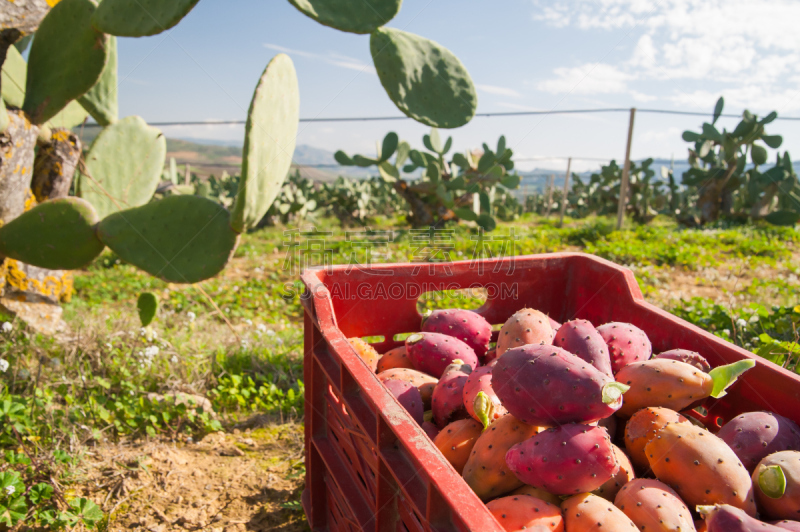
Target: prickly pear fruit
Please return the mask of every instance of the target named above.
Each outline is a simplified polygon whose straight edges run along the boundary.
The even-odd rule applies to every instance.
[[[555,505],[560,506],[562,499],[557,495],[537,487],[528,485],[524,485],[510,492],[511,495],[528,495]]]
[[[407,355],[416,369],[429,374],[437,378],[441,377],[446,367],[458,358],[474,369],[478,366],[478,360],[473,350],[459,339],[438,333],[423,332],[410,335],[406,340]]]
[[[741,374],[755,365],[754,360],[744,360],[715,368],[708,373],[703,372],[691,365],[671,359],[655,359],[629,364],[616,373],[616,380],[631,386],[625,396],[625,401],[617,414],[623,417],[629,417],[642,408],[654,406],[664,407],[679,411],[698,401],[710,396],[717,398],[726,395],[725,390],[735,382]]]
[[[554,332],[558,330],[561,326],[562,324],[556,321],[549,316],[548,315],[548,319],[551,326],[551,328]]]
[[[410,383],[394,379],[387,379],[383,384],[409,413],[414,420],[419,424],[423,423],[424,408],[421,396],[418,389]]]
[[[655,437],[658,431],[669,423],[688,423],[687,418],[675,411],[660,407],[651,407],[638,410],[626,423],[624,437],[625,447],[632,462],[643,473],[649,471],[650,466],[645,451],[645,445]]]
[[[604,418],[597,421],[597,426],[605,428],[613,441],[617,439],[617,433],[618,425],[616,416],[611,416]]]
[[[759,508],[763,514],[772,519],[790,519],[800,516],[800,452],[787,450],[771,454],[760,461],[753,473],[752,480]]]
[[[480,367],[470,374],[463,388],[463,402],[467,412],[471,417],[480,422],[486,427],[493,421],[505,415],[507,411],[502,405],[491,385],[493,367],[496,363],[496,359],[488,365]]]
[[[783,532],[784,529],[763,522],[756,519],[739,508],[726,504],[719,504],[715,505],[698,505],[696,509],[705,518],[706,528],[706,532]]]
[[[636,525],[619,509],[610,502],[598,496],[588,493],[582,493],[568,498],[562,502],[561,506],[565,520],[566,530],[570,532],[623,532],[636,530]]]
[[[405,345],[393,349],[381,355],[377,362],[377,367],[376,371],[379,373],[390,369],[403,368],[414,369],[407,355]]]
[[[432,399],[432,410],[435,423],[441,428],[448,424],[452,420],[467,417],[467,413],[463,401],[463,388],[472,370],[471,366],[463,364],[461,360],[456,359],[452,364],[448,366],[434,389]]]
[[[592,422],[609,416],[623,405],[622,395],[628,387],[617,382],[587,362],[558,347],[547,345],[528,345],[511,349],[500,357],[492,372],[492,386],[504,407],[522,421],[532,425],[547,426],[573,422]]]
[[[500,496],[523,485],[511,471],[508,466],[505,459],[507,451],[514,445],[526,440],[537,433],[538,427],[525,424],[510,414],[506,414],[491,424],[481,435],[475,444],[464,468],[462,476],[473,491],[484,501]]]
[[[691,365],[706,373],[710,371],[711,367],[707,360],[703,356],[696,352],[683,349],[672,349],[653,356],[653,359],[666,359],[677,360]]]
[[[651,469],[657,478],[672,487],[681,497],[689,507],[712,504],[730,504],[744,510],[750,515],[755,515],[756,511],[752,483],[748,473],[738,458],[724,441],[708,431],[687,423],[669,423],[657,433],[656,437],[646,444],[645,449]]]
[[[524,483],[542,488],[551,493],[562,495],[593,491],[599,488],[619,471],[620,466],[612,447],[608,433],[603,428],[579,424],[569,424],[548,429],[525,441],[510,448],[506,455],[506,461],[513,474]]]
[[[439,433],[439,428],[435,424],[430,421],[425,420],[421,425],[422,428],[430,439],[434,441],[436,437]]]
[[[593,491],[594,494],[613,502],[619,490],[629,482],[635,478],[634,469],[629,458],[622,449],[612,443],[612,450],[620,466],[618,472],[610,479],[597,489]]]
[[[778,451],[793,450],[800,450],[800,427],[789,419],[774,413],[773,412],[748,412],[738,416],[727,423],[718,431],[717,435],[730,446],[751,474],[762,459]]]
[[[489,347],[493,327],[481,316],[473,311],[461,309],[448,309],[446,310],[435,310],[427,317],[423,319],[421,328],[422,332],[431,332],[443,334],[457,338],[472,348],[478,358],[482,360]]]
[[[543,500],[527,495],[510,495],[487,502],[487,508],[507,532],[514,532],[528,529],[543,532],[564,532],[563,518],[559,506]]]
[[[426,410],[429,410],[431,402],[433,391],[438,380],[431,376],[413,369],[401,368],[397,368],[383,371],[377,375],[382,382],[389,379],[395,379],[408,382],[417,387],[419,390]]]
[[[496,348],[492,347],[487,351],[485,355],[484,354],[483,362],[488,365],[488,363],[493,361],[497,359],[497,353]]]
[[[652,354],[652,346],[646,334],[639,328],[629,323],[611,322],[598,327],[597,330],[608,346],[612,369],[615,374],[623,367],[633,362],[648,360]]]
[[[349,338],[348,341],[361,359],[365,362],[367,366],[371,368],[374,373],[376,371],[377,363],[380,356],[374,348],[368,343],[362,339],[357,337]]]
[[[800,532],[800,521],[784,520],[779,521],[774,521],[769,523],[779,528],[784,530],[788,530],[794,532]]]
[[[435,445],[450,463],[457,472],[461,474],[468,459],[475,443],[482,433],[483,428],[480,423],[472,419],[461,419],[448,424],[440,430],[434,441]]]
[[[695,528],[690,511],[675,491],[665,484],[656,479],[633,479],[622,488],[615,497],[614,504],[628,516],[640,530],[660,532],[694,532]]]
[[[552,345],[553,333],[549,318],[541,312],[533,309],[524,308],[514,314],[504,323],[499,332],[496,347],[497,359],[511,348],[530,344],[541,345]]]
[[[565,323],[557,330],[553,341],[553,345],[560,347],[586,361],[605,374],[613,378],[608,347],[605,340],[588,320],[574,320]]]

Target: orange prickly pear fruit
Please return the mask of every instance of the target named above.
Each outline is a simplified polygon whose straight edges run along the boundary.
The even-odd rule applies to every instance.
[[[487,508],[507,532],[516,532],[522,530],[530,530],[544,532],[564,532],[564,525],[560,507],[532,496],[519,494],[521,495],[511,495],[493,500],[487,503]]]
[[[376,371],[378,359],[381,357],[371,345],[360,338],[355,337],[353,338],[349,338],[348,341],[358,355],[374,373]]]
[[[393,349],[380,356],[377,362],[377,374],[390,369],[401,368],[415,369],[408,358],[405,346],[404,345]]]
[[[635,478],[634,469],[629,458],[622,449],[612,443],[612,449],[620,466],[618,471],[612,478],[607,481],[599,488],[591,492],[612,502],[613,502],[619,490]]]
[[[528,485],[524,485],[511,492],[511,495],[529,495],[538,499],[548,502],[557,506],[560,506],[562,500],[559,496],[546,491],[540,488]]]
[[[403,368],[395,368],[379,373],[377,376],[381,382],[391,379],[406,381],[415,386],[419,389],[426,412],[431,408],[432,395],[435,387],[439,380],[429,375],[413,369]]]
[[[498,358],[510,348],[531,344],[551,345],[554,335],[548,316],[534,309],[523,308],[510,317],[501,328],[499,332],[496,347],[496,357]]]
[[[689,364],[675,360],[658,358],[629,364],[619,370],[616,374],[617,381],[629,385],[630,389],[625,393],[624,402],[617,414],[624,418],[630,417],[639,410],[646,407],[660,406],[679,411],[698,401],[710,396],[717,398],[724,396],[728,387],[734,383],[740,375],[755,365],[754,360],[743,360],[724,366],[717,367],[706,373]]]
[[[457,472],[461,474],[468,459],[475,443],[483,431],[482,425],[478,422],[470,418],[455,421],[442,428],[434,440],[434,444],[450,463]]]
[[[800,451],[781,451],[769,455],[761,460],[753,472],[752,479],[759,508],[762,514],[772,519],[790,519],[800,517]]]
[[[648,471],[650,466],[645,451],[645,445],[656,436],[657,432],[669,423],[688,422],[687,418],[675,411],[661,407],[648,407],[638,411],[626,422],[624,438],[625,446],[632,463],[642,472]]]
[[[756,509],[752,483],[749,474],[736,455],[724,441],[708,431],[687,423],[669,423],[657,433],[656,437],[646,444],[645,449],[651,469],[657,478],[671,487],[679,494],[689,507],[701,505],[728,504],[742,509],[750,515],[755,515]]]
[[[538,427],[523,423],[510,414],[506,414],[492,423],[481,435],[476,442],[464,468],[462,475],[465,481],[482,500],[486,501],[505,494],[524,484],[510,471],[505,459],[507,451],[513,446],[535,435],[539,431]]]
[[[640,530],[659,532],[693,532],[695,528],[690,511],[675,491],[665,484],[655,479],[634,479],[623,487],[618,493],[614,501],[615,505],[625,513]]]
[[[636,530],[636,525],[619,509],[610,502],[598,496],[588,493],[582,493],[570,497],[562,502],[561,506],[565,520],[566,530],[570,532],[623,532],[628,531],[632,532]]]

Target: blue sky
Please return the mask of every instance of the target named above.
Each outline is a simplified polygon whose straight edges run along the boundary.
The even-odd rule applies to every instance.
[[[727,0],[576,0],[564,1],[502,0],[404,0],[400,14],[388,25],[433,39],[453,51],[465,64],[478,88],[479,112],[637,106],[710,112],[718,95],[726,96],[726,112],[740,113],[745,108],[763,114],[774,109],[787,116],[800,116],[800,34],[794,26],[800,18],[800,2]],[[283,50],[294,59],[301,88],[301,117],[371,116],[400,114],[385,94],[371,65],[368,36],[344,33],[319,25],[283,0],[202,0],[180,24],[165,34],[139,39],[120,39],[120,114],[139,114],[149,121],[244,119],[257,80],[270,58]],[[566,156],[623,159],[628,116],[622,114],[505,118],[477,118],[465,127],[450,131],[458,151],[494,142],[503,133],[519,159]],[[397,122],[301,124],[297,142],[326,149],[373,154],[378,139],[391,129],[418,147],[427,128],[411,121]],[[636,121],[632,157],[686,157],[686,144],[679,138],[683,129],[700,127],[702,118],[639,114]],[[243,128],[239,126],[164,127],[167,136],[229,140],[243,139]],[[785,135],[784,149],[800,148],[800,122],[775,122],[768,132]],[[519,167],[562,167],[565,163],[555,160],[520,161]],[[574,169],[594,168],[598,163],[576,161]],[[728,119],[721,124],[732,129],[736,120]]]

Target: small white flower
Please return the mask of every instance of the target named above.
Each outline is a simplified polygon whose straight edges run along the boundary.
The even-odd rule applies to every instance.
[[[135,394],[133,390],[130,390],[129,393],[132,396],[136,395]]]
[[[723,329],[722,332],[727,335],[730,335],[730,330],[728,329]]]
[[[267,331],[267,327],[262,323],[258,323],[260,324],[257,324],[256,328],[258,332],[265,332]]]
[[[171,358],[171,362],[173,363],[177,363],[178,361],[178,357],[175,355],[174,354]]]
[[[279,338],[276,339],[278,340],[276,340],[278,344],[282,344],[284,343],[283,339]]]
[[[740,318],[736,320],[736,326],[742,329],[746,328],[747,324],[747,323],[744,319]]]
[[[755,314],[751,316],[748,321],[752,324],[759,322],[759,316],[756,314]]]
[[[275,331],[271,329],[270,329],[266,331],[266,334],[269,336],[275,336]]]
[[[144,351],[144,353],[145,357],[152,358],[158,355],[159,353],[159,348],[156,346],[148,346]]]
[[[13,328],[13,325],[9,322],[3,322],[2,326],[2,331],[5,333],[11,332]]]
[[[188,312],[187,313],[187,317],[190,322],[194,322],[196,318],[196,314],[194,312],[190,311]]]
[[[248,319],[246,319],[245,322],[248,326],[252,326],[253,324],[252,320]]]
[[[1,372],[5,373],[8,369],[10,365],[8,361],[4,359],[0,359],[0,372]]]
[[[112,349],[113,347],[111,343],[106,343],[105,345],[108,349]]]
[[[6,487],[5,490],[8,496],[10,496],[14,494],[15,492],[15,486],[11,485],[10,485]]]

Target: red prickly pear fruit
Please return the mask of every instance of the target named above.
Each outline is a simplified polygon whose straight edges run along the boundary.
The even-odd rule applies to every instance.
[[[630,323],[612,322],[597,327],[597,330],[608,346],[612,371],[616,373],[625,366],[633,362],[648,360],[652,354],[652,346],[645,332]]]
[[[409,413],[416,422],[421,425],[423,423],[424,409],[421,395],[417,387],[407,382],[394,379],[389,379],[383,382],[386,387],[398,401]]]
[[[587,423],[607,417],[623,406],[622,395],[628,387],[615,381],[587,362],[558,347],[547,345],[529,345],[511,349],[499,358],[492,372],[492,387],[505,408],[517,418],[531,425],[550,426],[572,422]]]
[[[561,505],[567,532],[632,532],[636,530],[636,525],[619,509],[610,502],[598,496],[588,493],[583,493],[566,498]]]
[[[516,532],[522,530],[530,530],[542,532],[564,532],[564,526],[560,506],[528,495],[510,495],[487,502],[487,508],[507,532]]]
[[[565,323],[557,330],[553,341],[553,345],[560,347],[586,361],[605,374],[613,378],[608,347],[604,339],[588,320],[574,320]]]
[[[410,335],[406,340],[407,353],[412,363],[417,370],[427,373],[437,378],[441,377],[445,369],[457,359],[470,366],[474,369],[478,366],[478,360],[472,348],[457,338],[438,333],[423,332]]]
[[[485,364],[489,365],[489,362],[491,362],[497,359],[497,353],[496,348],[493,347],[488,350],[484,356],[483,360]]]
[[[512,348],[530,344],[541,345],[552,345],[553,331],[549,319],[545,314],[533,309],[523,308],[508,318],[499,331],[496,347],[497,359],[508,350]]]
[[[597,426],[605,428],[613,442],[617,439],[617,430],[618,426],[617,421],[617,417],[612,415],[608,417],[601,419],[597,421]]]
[[[414,369],[409,358],[408,358],[405,346],[404,345],[393,349],[380,356],[377,362],[377,374],[391,369],[401,368]]]
[[[762,459],[776,452],[788,450],[800,450],[800,427],[789,419],[774,413],[773,412],[747,412],[732,419],[717,432],[717,436],[727,443],[751,473]]]
[[[422,428],[425,432],[428,437],[433,441],[434,441],[436,437],[439,433],[439,428],[435,424],[430,421],[425,420],[421,425]]]
[[[630,460],[623,450],[612,443],[612,450],[619,464],[619,469],[617,473],[596,490],[593,491],[594,494],[612,502],[621,488],[635,478],[634,469]]]
[[[439,381],[434,389],[431,404],[434,420],[437,426],[443,427],[453,420],[468,417],[463,401],[463,388],[473,368],[457,359],[446,368]]]
[[[481,435],[476,442],[462,473],[463,478],[473,491],[484,501],[492,499],[505,494],[523,485],[511,471],[506,462],[505,457],[508,450],[514,445],[526,440],[537,433],[538,427],[525,424],[509,414],[507,414],[491,424]]]
[[[371,345],[360,338],[356,337],[352,338],[349,338],[348,341],[358,355],[373,372],[375,372],[377,367],[377,363],[380,356],[377,352]]]
[[[680,361],[691,365],[706,373],[710,371],[711,367],[707,360],[703,356],[696,352],[683,349],[672,349],[653,356],[653,359],[668,359]]]
[[[694,532],[695,528],[691,512],[675,491],[665,484],[655,479],[634,479],[622,487],[614,499],[614,504],[628,516],[640,530],[659,532]]]
[[[434,440],[435,445],[450,463],[457,472],[461,474],[468,459],[475,443],[482,433],[483,428],[479,423],[472,419],[462,419],[453,422],[441,429]]]
[[[535,436],[510,448],[506,455],[506,462],[513,473],[523,483],[538,487],[558,495],[566,495],[594,491],[613,478],[620,468],[607,432],[600,427],[578,424],[567,424],[540,432]]]
[[[557,495],[537,487],[528,485],[524,485],[509,493],[512,495],[528,495],[560,507],[562,499]]]
[[[688,423],[687,418],[675,411],[660,407],[652,407],[639,410],[628,420],[625,426],[624,439],[626,449],[632,462],[642,473],[646,473],[650,468],[645,449],[647,443],[656,437],[657,432],[669,423]]]
[[[742,509],[749,515],[755,515],[756,511],[753,486],[749,474],[733,451],[720,438],[705,430],[688,423],[669,423],[657,433],[656,437],[646,444],[645,449],[651,469],[657,478],[674,489],[690,508],[700,505],[729,504]]]
[[[788,519],[800,516],[800,452],[787,450],[771,454],[760,461],[752,475],[752,480],[755,490],[756,498],[760,512],[771,519]]]
[[[715,505],[698,505],[696,509],[705,519],[706,527],[706,532],[784,532],[785,529],[763,522],[753,517],[738,507],[726,504],[719,504]]]
[[[617,414],[626,419],[642,408],[659,406],[678,411],[682,410],[696,402],[710,396],[717,398],[724,396],[727,389],[737,380],[740,375],[755,365],[754,360],[743,360],[724,366],[717,367],[706,373],[686,363],[668,359],[654,359],[641,362],[635,362],[627,365],[616,373],[616,380],[631,386],[625,395],[625,401]]]
[[[496,359],[488,365],[480,367],[470,374],[463,388],[463,402],[467,412],[471,417],[480,422],[486,427],[492,422],[506,414],[507,410],[502,405],[491,385],[493,367],[496,363]]]
[[[401,380],[410,383],[418,388],[422,397],[423,403],[426,410],[430,409],[433,391],[438,381],[439,380],[429,375],[413,369],[403,368],[395,368],[379,373],[377,376],[381,382],[391,379]]]
[[[782,520],[780,521],[773,521],[769,523],[783,530],[788,530],[794,532],[800,532],[800,521]]]
[[[422,322],[421,331],[439,333],[454,337],[462,341],[472,349],[481,361],[489,348],[492,332],[492,326],[485,318],[473,311],[461,309],[434,310]]]

